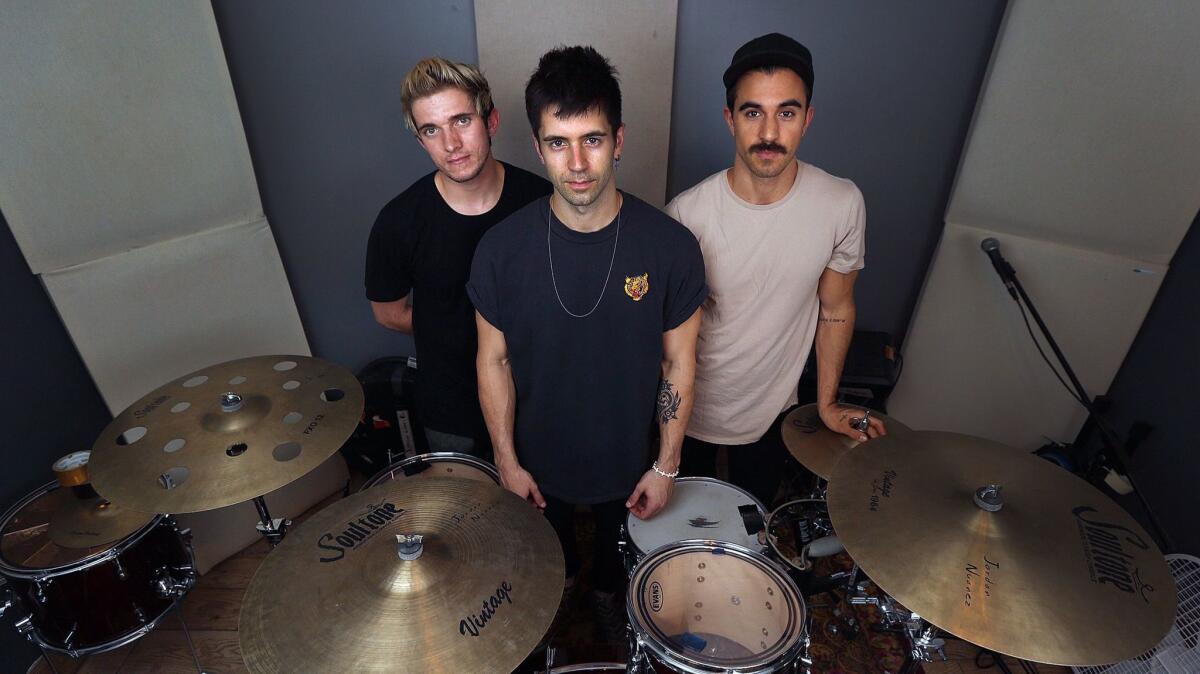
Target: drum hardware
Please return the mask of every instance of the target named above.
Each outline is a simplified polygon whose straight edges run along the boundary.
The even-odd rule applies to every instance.
[[[873,605],[879,609],[881,617],[881,626],[877,629],[902,633],[907,641],[912,659],[923,662],[946,661],[945,640],[939,637],[937,628],[932,626],[919,615],[896,603],[894,599],[886,595],[880,596],[868,595],[866,583],[861,583],[854,586],[852,591],[846,595],[847,603],[854,606]]]
[[[844,453],[829,479],[828,508],[839,538],[852,558],[882,591],[950,636],[1027,661],[1076,666],[1103,664],[1134,657],[1157,643],[1171,627],[1177,603],[1173,580],[1155,541],[1129,514],[1091,484],[1035,455],[980,438],[948,432],[917,432],[878,438]],[[913,644],[936,653],[937,634],[912,628]]]
[[[288,527],[292,524],[291,520],[283,518],[272,518],[264,497],[260,495],[254,498],[253,501],[261,521],[256,524],[256,528],[264,537],[272,548],[277,547],[286,534]]]

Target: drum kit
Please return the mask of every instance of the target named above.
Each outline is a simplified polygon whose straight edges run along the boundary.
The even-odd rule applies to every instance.
[[[327,506],[298,526],[271,515],[262,496],[303,476],[337,451],[361,417],[363,393],[350,372],[319,359],[276,355],[219,364],[173,381],[132,404],[103,431],[91,451],[68,455],[53,465],[56,480],[23,498],[0,519],[0,575],[8,598],[0,607],[22,611],[17,628],[42,649],[80,657],[125,645],[150,631],[181,602],[196,580],[189,536],[171,516],[254,500],[271,551],[254,576],[243,600],[239,631],[244,662],[252,672],[333,671],[511,672],[546,647],[545,672],[762,673],[807,671],[810,633],[806,599],[823,592],[841,593],[848,604],[876,604],[885,627],[908,637],[908,670],[937,657],[949,637],[1033,662],[1072,665],[1104,664],[1139,654],[1169,631],[1177,596],[1166,564],[1150,536],[1102,492],[1057,466],[1012,448],[961,434],[915,431],[883,416],[889,435],[860,444],[825,428],[811,405],[786,415],[781,433],[792,456],[820,479],[810,494],[769,511],[747,491],[710,478],[679,478],[670,503],[650,521],[628,515],[619,547],[627,573],[628,660],[553,667],[551,627],[563,596],[564,556],[550,524],[528,503],[501,487],[495,467],[470,455],[437,453],[404,458],[368,480],[361,490]],[[848,554],[854,569],[820,576],[816,559]]]

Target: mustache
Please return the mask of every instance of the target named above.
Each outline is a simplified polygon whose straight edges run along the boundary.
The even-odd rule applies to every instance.
[[[752,145],[749,149],[751,153],[756,152],[765,151],[781,153],[786,153],[788,149],[783,146],[775,143],[767,142]]]

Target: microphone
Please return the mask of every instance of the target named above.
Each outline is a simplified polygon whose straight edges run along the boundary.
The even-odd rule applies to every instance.
[[[1018,300],[1018,295],[1013,280],[1016,273],[1002,256],[999,250],[999,243],[995,238],[989,237],[982,240],[981,245],[981,249],[987,254],[991,261],[993,266],[1000,277],[1003,283],[1014,300]]]

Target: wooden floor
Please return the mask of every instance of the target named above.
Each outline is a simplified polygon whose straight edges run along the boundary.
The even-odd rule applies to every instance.
[[[199,579],[182,604],[182,612],[205,672],[209,674],[231,674],[248,672],[243,662],[238,635],[238,624],[243,596],[255,572],[270,550],[265,541],[260,541],[219,564]],[[73,660],[65,656],[52,656],[56,670],[62,674],[139,673],[185,674],[196,670],[177,616],[169,615],[160,627],[134,643],[113,651],[81,660]],[[981,672],[996,674],[997,667],[978,669],[974,663],[977,648],[964,642],[950,641],[947,645],[948,662],[924,665],[926,674],[966,674]],[[1034,664],[1034,671],[1044,674],[1071,674],[1068,668]],[[49,674],[52,670],[42,658],[29,667],[29,674]],[[320,504],[298,519],[297,523],[339,497],[340,493]],[[1006,659],[1013,673],[1023,674],[1024,670],[1016,659]]]

